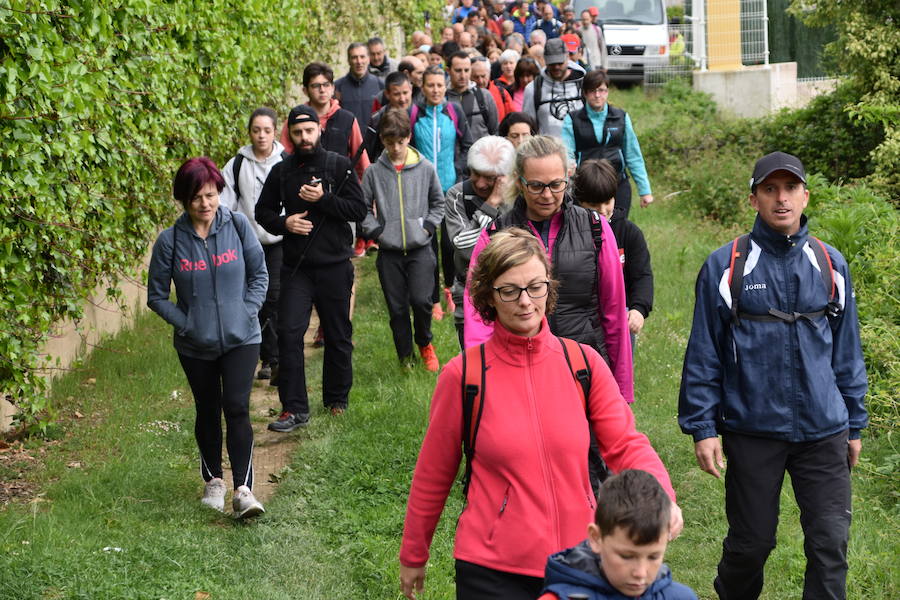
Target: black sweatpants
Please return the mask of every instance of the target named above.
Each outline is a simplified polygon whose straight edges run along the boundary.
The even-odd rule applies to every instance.
[[[628,219],[632,198],[631,180],[627,175],[622,174],[616,190],[615,205],[617,208],[621,208],[624,212],[624,218]]]
[[[249,398],[259,353],[259,344],[251,344],[238,347],[213,360],[196,359],[179,354],[179,358],[194,396],[196,412],[195,435],[201,457],[200,470],[204,481],[222,477],[222,434],[221,421],[223,412],[226,424],[226,444],[232,471],[234,489],[244,484],[252,489],[253,485],[252,455],[253,451],[253,433],[249,416]]]
[[[303,336],[308,328],[312,309],[314,304],[324,333],[324,355],[322,393],[324,406],[346,408],[352,383],[352,326],[349,313],[354,271],[349,259],[338,263],[321,266],[306,266],[295,269],[284,264],[281,273],[281,293],[279,307],[279,397],[284,411],[296,414],[309,414],[309,406],[303,350]]]
[[[395,349],[400,360],[409,356],[413,353],[412,342],[421,347],[430,343],[432,339],[431,323],[433,275],[435,258],[429,245],[404,252],[396,250],[379,250],[376,266],[388,311]],[[413,327],[410,327],[410,309],[412,309]]]
[[[536,600],[543,588],[543,578],[516,574],[492,569],[461,560],[456,560],[456,600]]]
[[[796,501],[800,509],[800,520],[804,535],[804,549],[807,561],[803,595],[803,600],[832,600],[846,598],[847,547],[851,517],[851,494],[847,430],[813,442],[792,442],[728,433],[723,436],[724,451],[729,461],[725,476],[726,510],[729,526],[714,586],[721,600],[755,600],[762,590],[764,565],[771,550],[775,547],[780,495],[785,471],[789,473]]]
[[[260,358],[262,362],[272,365],[277,365],[279,361],[277,332],[278,324],[278,306],[280,291],[280,275],[283,254],[282,242],[269,245],[263,245],[267,270],[269,275],[269,279],[266,297],[258,315],[262,333],[262,342],[260,348]]]

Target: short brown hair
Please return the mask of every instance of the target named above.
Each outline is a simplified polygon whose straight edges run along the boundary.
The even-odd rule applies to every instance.
[[[609,87],[610,81],[609,77],[606,71],[602,69],[595,69],[585,75],[582,81],[582,94],[584,95],[598,88],[602,85]]]
[[[405,110],[396,108],[388,108],[382,116],[378,128],[379,137],[383,140],[389,138],[406,138],[411,136],[411,126],[409,116]]]
[[[496,309],[492,306],[494,281],[507,271],[528,262],[532,257],[537,257],[546,269],[550,283],[545,313],[550,314],[555,307],[558,295],[558,282],[552,276],[552,267],[542,244],[533,234],[522,228],[510,227],[494,234],[489,243],[479,255],[471,277],[469,291],[472,303],[484,323],[490,323],[496,320],[497,314]]]
[[[671,510],[671,500],[655,477],[646,471],[629,469],[605,480],[597,495],[597,508],[595,514],[595,522],[603,536],[612,535],[616,527],[622,527],[632,542],[638,545],[645,545],[657,541],[663,533],[667,532]]]
[[[607,204],[615,195],[619,180],[619,174],[607,159],[589,159],[579,165],[572,179],[574,200],[579,204]]]

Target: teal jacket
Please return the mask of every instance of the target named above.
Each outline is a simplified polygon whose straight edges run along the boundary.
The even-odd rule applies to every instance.
[[[649,179],[639,143],[630,118],[626,111],[625,120],[625,129],[623,143],[621,148],[623,163],[634,180],[638,190],[638,194],[642,196],[652,193]],[[570,160],[577,160],[580,164],[580,157],[574,156],[576,147],[571,114],[567,114],[563,120],[562,131],[562,138],[568,152]],[[602,137],[608,110],[608,103],[604,106],[602,110],[596,111],[586,104],[584,107],[593,126],[595,135],[599,141]]]

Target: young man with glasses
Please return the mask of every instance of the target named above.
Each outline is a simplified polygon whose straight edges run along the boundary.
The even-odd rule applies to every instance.
[[[606,218],[565,201],[565,193],[569,185],[567,150],[559,141],[548,136],[533,136],[519,146],[511,173],[508,197],[512,202],[511,210],[501,215],[481,233],[472,251],[470,268],[476,264],[478,256],[494,232],[513,226],[525,228],[540,239],[553,263],[555,277],[561,282],[556,310],[548,319],[552,333],[593,346],[607,361],[622,395],[629,402],[633,402],[633,381],[631,347],[626,314],[625,287],[615,238]],[[466,348],[481,343],[491,336],[492,327],[481,320],[466,294],[464,301],[464,340]]]
[[[587,159],[606,159],[614,166],[619,174],[619,184],[615,195],[617,207],[621,208],[627,218],[631,203],[631,186],[628,173],[634,178],[643,208],[652,203],[653,199],[650,183],[639,143],[628,114],[623,110],[608,104],[609,77],[604,70],[593,70],[585,76],[582,85],[585,106],[579,110],[566,115],[562,124],[562,139],[567,148],[570,160],[578,164]]]

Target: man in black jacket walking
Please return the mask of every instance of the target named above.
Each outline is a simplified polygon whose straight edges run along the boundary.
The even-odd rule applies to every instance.
[[[323,375],[323,404],[334,414],[342,414],[346,408],[352,381],[352,327],[349,317],[349,304],[354,275],[350,261],[352,236],[348,221],[360,221],[365,217],[366,210],[358,179],[352,174],[349,158],[321,148],[319,118],[312,106],[302,105],[294,108],[288,118],[288,129],[296,151],[284,161],[273,167],[263,187],[256,209],[256,221],[271,233],[284,236],[284,250],[279,330],[280,373],[279,396],[282,406],[282,415],[268,427],[271,431],[288,432],[309,423],[309,412],[302,339],[308,327],[312,306],[316,307],[325,336]]]

